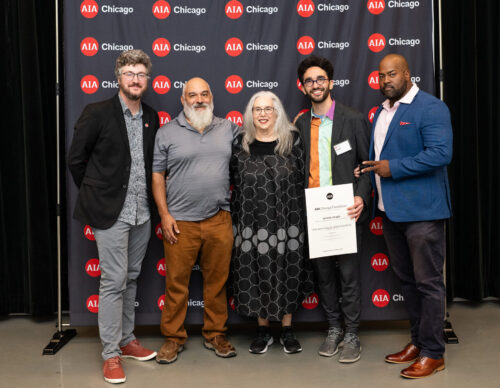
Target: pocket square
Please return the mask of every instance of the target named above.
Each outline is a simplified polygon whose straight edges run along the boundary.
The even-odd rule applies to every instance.
[[[400,126],[406,125],[410,125],[411,123],[410,122],[406,122],[400,121]]]

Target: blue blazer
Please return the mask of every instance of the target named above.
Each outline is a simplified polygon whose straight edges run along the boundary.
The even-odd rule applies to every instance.
[[[385,211],[388,218],[396,222],[407,222],[443,219],[451,217],[451,204],[448,179],[446,167],[451,161],[453,136],[449,111],[446,105],[442,101],[431,95],[419,90],[411,104],[401,103],[390,124],[380,156],[380,160],[388,160],[392,176],[388,178],[381,178],[381,186]],[[380,106],[375,114],[373,122],[369,158],[374,161],[374,131],[382,106]],[[372,186],[376,189],[374,173],[371,172]],[[378,206],[378,193],[376,192],[374,206]]]

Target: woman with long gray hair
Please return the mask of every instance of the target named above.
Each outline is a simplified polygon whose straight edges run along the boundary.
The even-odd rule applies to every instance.
[[[232,283],[236,311],[242,315],[256,318],[258,323],[257,335],[250,345],[249,351],[258,354],[265,353],[273,341],[269,326],[269,321],[281,321],[282,327],[280,341],[286,353],[298,353],[302,349],[291,328],[292,314],[298,309],[302,301],[312,291],[312,277],[304,251],[304,153],[303,144],[296,128],[290,123],[279,99],[273,92],[261,91],[252,96],[245,110],[242,133],[233,143],[233,153],[230,165],[234,185],[232,204],[233,230],[235,236],[232,261]]]

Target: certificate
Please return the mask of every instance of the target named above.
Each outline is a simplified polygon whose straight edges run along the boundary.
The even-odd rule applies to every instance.
[[[355,218],[351,219],[347,213],[347,208],[354,204],[353,184],[343,184],[337,185],[306,189],[305,191],[308,231],[309,253],[310,259],[329,256],[357,253],[356,228]]]

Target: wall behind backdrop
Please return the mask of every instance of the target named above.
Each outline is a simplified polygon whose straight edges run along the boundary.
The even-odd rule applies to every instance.
[[[7,0],[1,10],[3,35],[6,39],[4,60],[1,65],[6,82],[5,112],[0,157],[0,313],[52,314],[56,307],[55,198],[55,123],[54,70],[55,66],[54,3],[46,2],[42,8],[33,0],[20,2]],[[499,282],[500,278],[498,224],[500,209],[497,199],[499,158],[497,150],[500,146],[497,113],[500,107],[498,92],[500,84],[497,76],[500,36],[499,30],[500,4],[496,1],[443,0],[444,19],[445,100],[451,109],[455,136],[454,162],[449,166],[455,215],[450,225],[448,276],[448,296],[479,300],[488,296],[500,297]],[[337,67],[336,79],[346,79],[341,75],[347,49],[322,52],[317,45],[319,40],[336,40],[335,35],[315,37],[315,53],[329,57]],[[290,110],[290,116],[306,105],[294,87],[285,86],[287,91],[278,93]],[[320,18],[323,26],[329,26],[335,12],[318,11],[318,1],[314,1],[316,10],[310,18],[299,18],[294,6],[295,18],[311,28],[313,19]],[[172,97],[173,103],[165,106],[153,104],[152,89],[146,99],[159,109],[176,116],[180,109],[179,90],[174,89],[165,94]],[[351,28],[356,34],[372,14],[366,11],[366,1],[352,2],[328,2],[348,5],[366,19]],[[340,92],[344,89],[337,83],[334,96],[366,113],[370,103],[351,100]],[[223,116],[227,113],[220,100],[225,84],[215,87],[211,77],[206,76],[213,84],[217,114]],[[170,41],[171,44],[182,43],[194,26],[185,22]],[[360,53],[367,54],[367,45],[349,48],[357,57],[349,64],[353,66],[366,66],[369,62],[359,62]],[[119,52],[114,52],[99,71],[106,72],[105,80],[113,81],[112,64]],[[178,54],[174,49],[164,57],[156,57],[148,47],[142,47],[151,54],[155,63],[154,73],[164,68],[156,61],[172,59]],[[63,307],[67,308],[67,274],[64,269],[67,259],[63,245]],[[249,23],[238,38],[246,45],[249,36],[257,30],[255,24]],[[370,65],[376,70],[378,59],[391,50],[386,37],[386,45],[379,54],[368,52],[374,58]],[[74,116],[64,118],[70,129],[87,100],[75,109]],[[297,52],[285,61],[279,60],[294,69],[301,56]],[[65,42],[65,49],[78,53],[78,40],[70,46]],[[207,65],[195,59],[197,74],[206,75],[200,71]],[[221,72],[218,62],[210,62],[211,72]],[[241,111],[250,93],[234,106]],[[389,22],[404,25],[407,19],[390,18]],[[202,31],[193,42],[202,43],[207,32]],[[144,32],[152,26],[139,24],[132,26]],[[385,0],[382,17],[392,11]],[[362,96],[364,101],[372,92],[365,86]],[[288,95],[298,99],[296,105],[289,105]],[[231,59],[220,48],[218,58]],[[173,13],[164,22],[183,16]],[[286,33],[279,33],[277,40],[287,39]],[[362,78],[357,70],[351,82]],[[434,87],[426,87],[420,82],[420,88],[431,91]],[[238,57],[248,59],[246,49]],[[96,93],[94,101],[107,97]],[[189,7],[208,7],[199,2]],[[418,69],[410,58],[414,75]],[[101,48],[97,57],[106,55]],[[352,90],[360,85],[349,84]],[[248,17],[246,12],[238,20]],[[62,13],[62,0],[58,5]],[[66,207],[72,212],[72,204]],[[112,95],[116,90],[108,89]]]

